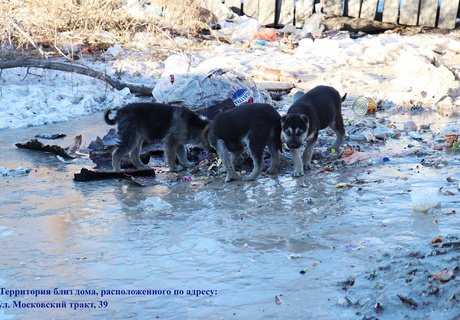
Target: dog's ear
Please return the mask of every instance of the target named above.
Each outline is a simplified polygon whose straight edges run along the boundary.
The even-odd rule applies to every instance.
[[[307,124],[309,123],[309,119],[306,115],[302,114],[300,116],[301,120]]]
[[[345,95],[341,98],[342,100],[342,102],[344,102],[347,96],[347,93],[345,93]]]

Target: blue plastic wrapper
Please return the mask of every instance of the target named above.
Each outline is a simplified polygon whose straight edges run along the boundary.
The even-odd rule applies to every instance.
[[[247,88],[242,88],[237,90],[236,90],[232,97],[232,99],[235,105],[238,106],[247,103],[252,103],[253,98],[252,95],[253,95],[251,90]]]

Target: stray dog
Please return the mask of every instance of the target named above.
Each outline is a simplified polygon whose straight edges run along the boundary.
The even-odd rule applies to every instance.
[[[104,114],[104,119],[107,124],[112,125],[118,124],[118,129],[119,143],[112,153],[112,166],[114,171],[121,171],[120,163],[123,156],[128,154],[134,165],[139,169],[147,167],[140,160],[140,154],[143,142],[151,143],[160,142],[165,143],[165,157],[170,170],[175,171],[183,170],[183,166],[188,167],[193,167],[195,163],[188,161],[185,146],[187,144],[193,144],[202,145],[204,141],[203,132],[209,121],[200,117],[194,112],[185,107],[173,106],[165,104],[153,103],[131,103],[118,110],[114,119],[110,119],[111,110],[106,110]],[[176,165],[176,155],[182,165]]]
[[[346,94],[341,98],[337,90],[328,86],[317,86],[305,94],[294,103],[289,109],[286,115],[281,118],[282,128],[282,139],[290,150],[294,165],[293,177],[304,176],[304,165],[309,168],[319,131],[329,126],[336,133],[336,140],[331,149],[336,149],[342,144],[345,134],[344,124],[341,112],[341,103],[346,99]],[[299,149],[305,140],[307,144],[301,158]]]
[[[281,141],[281,130],[280,115],[271,105],[262,103],[255,103],[253,104],[245,104],[219,114],[209,126],[206,133],[208,137],[209,143],[217,152],[222,162],[224,170],[220,170],[221,173],[227,171],[226,182],[239,179],[239,177],[235,170],[235,164],[246,146],[249,153],[253,161],[253,168],[252,172],[244,176],[243,180],[248,181],[256,179],[263,169],[263,150],[267,145],[271,156],[271,166],[268,171],[271,175],[278,171],[279,163],[279,152],[282,146]]]

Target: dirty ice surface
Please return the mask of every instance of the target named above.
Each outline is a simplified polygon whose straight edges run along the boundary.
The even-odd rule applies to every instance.
[[[238,72],[251,73],[259,65],[299,72],[301,90],[320,83],[334,85],[350,95],[343,108],[349,136],[346,141],[361,158],[345,158],[350,164],[324,169],[326,158],[316,157],[315,167],[303,178],[291,178],[292,166],[288,154],[284,153],[281,173],[274,177],[264,174],[255,182],[222,183],[224,178],[186,172],[180,175],[193,177],[182,181],[170,176],[159,176],[159,185],[141,188],[128,181],[113,180],[79,183],[72,181],[73,173],[92,165],[84,158],[65,163],[51,155],[16,148],[14,144],[44,133],[66,133],[67,138],[55,142],[63,146],[70,145],[74,135],[83,134],[83,146],[109,130],[98,111],[112,105],[137,100],[131,95],[114,91],[95,80],[40,70],[26,74],[25,70],[7,70],[0,77],[0,167],[6,174],[0,177],[0,237],[4,246],[0,256],[0,287],[8,289],[119,290],[184,290],[184,295],[68,295],[1,297],[2,303],[67,302],[66,309],[9,308],[0,310],[0,317],[14,319],[50,318],[175,319],[307,319],[451,319],[459,314],[459,207],[460,153],[444,147],[445,134],[459,133],[458,98],[454,72],[444,70],[453,66],[456,49],[453,40],[430,36],[406,37],[392,35],[350,40],[325,40],[314,45],[306,43],[292,53],[283,53],[271,45],[250,50],[239,47],[216,47],[214,51],[197,53],[194,68],[208,60],[204,69],[229,67]],[[139,66],[126,51],[115,58],[109,68],[123,65],[125,78],[154,83],[164,70],[161,63],[142,80]],[[373,116],[358,117],[349,110],[353,99],[363,94],[392,102]],[[98,306],[99,301],[108,301],[101,307],[73,311],[69,302],[93,302]],[[333,138],[324,131],[321,135],[317,156],[324,152]],[[433,59],[435,46],[442,46],[445,60]],[[186,294],[187,290],[211,290],[203,295]],[[429,200],[413,196],[414,191],[430,196]],[[285,111],[290,97],[277,106]]]

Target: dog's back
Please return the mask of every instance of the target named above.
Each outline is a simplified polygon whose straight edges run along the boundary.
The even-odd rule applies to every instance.
[[[271,105],[262,103],[255,103],[253,104],[245,104],[219,114],[214,120],[212,126],[213,136],[225,141],[230,149],[233,149],[231,145],[239,146],[244,138],[250,134],[257,136],[266,136],[273,130],[273,137],[276,142],[277,146],[281,151],[281,131],[280,116],[276,110]]]
[[[289,108],[288,113],[299,114],[307,114],[310,119],[317,122],[320,130],[326,128],[330,123],[336,119],[337,113],[341,113],[341,106],[342,100],[339,93],[335,88],[328,86],[317,86],[305,94],[299,99]]]

